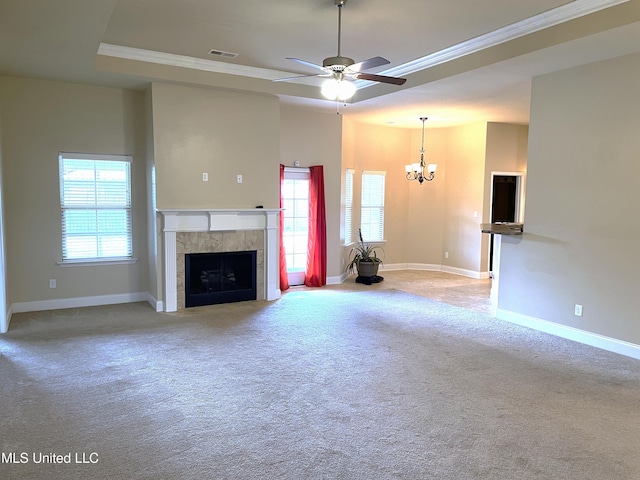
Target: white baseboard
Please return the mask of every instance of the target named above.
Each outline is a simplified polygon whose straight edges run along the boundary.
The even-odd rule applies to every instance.
[[[408,263],[406,268],[410,270],[434,271],[442,271],[442,265],[436,264],[426,264],[412,263]]]
[[[468,277],[478,279],[485,279],[489,278],[489,272],[480,272],[448,266],[437,264],[404,263],[406,264],[384,264],[381,266],[381,270],[391,271],[396,270],[412,270],[435,271],[439,271]]]
[[[339,276],[335,276],[329,277],[326,278],[326,284],[329,285],[337,285],[343,283],[349,275],[346,273],[344,273]]]
[[[527,327],[573,341],[609,351],[640,360],[640,345],[635,344],[564,325],[559,324],[533,317],[501,309],[496,310],[496,318]]]
[[[164,302],[162,301],[158,301],[155,308],[156,312],[164,312]]]
[[[163,312],[163,302],[155,299],[149,292],[141,292],[137,293],[108,295],[100,296],[80,297],[27,302],[19,302],[11,304],[7,312],[6,325],[0,325],[0,333],[7,333],[10,324],[11,318],[14,313],[21,313],[38,311],[64,309],[65,308],[75,308],[126,303],[131,303],[145,301],[157,312]]]
[[[481,272],[464,269],[459,268],[455,267],[445,266],[443,265],[441,269],[443,272],[455,274],[478,279],[489,279],[489,272]]]
[[[13,307],[14,306],[10,305],[6,313],[6,316],[3,322],[0,326],[0,334],[7,333],[9,329],[12,313],[13,315]]]
[[[164,310],[164,305],[163,301],[155,299],[156,298],[151,295],[151,293],[147,293],[146,296],[145,300],[154,308],[156,312],[163,312]]]

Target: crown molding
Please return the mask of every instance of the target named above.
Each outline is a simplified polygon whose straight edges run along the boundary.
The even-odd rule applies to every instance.
[[[384,75],[395,76],[404,76],[442,64],[521,37],[530,34],[624,3],[631,0],[574,0],[574,1],[526,19],[446,48],[404,64],[379,72]],[[358,89],[376,84],[374,82],[361,80],[355,82]]]
[[[98,49],[98,55],[151,63],[178,67],[210,72],[243,76],[268,80],[274,80],[292,74],[287,72],[228,63],[188,56],[124,46],[105,43],[101,43]]]
[[[379,72],[384,75],[395,76],[403,76],[418,72],[509,41],[587,15],[621,4],[626,3],[631,0],[574,0],[574,1],[488,33],[459,43],[404,64]],[[97,53],[99,55],[185,68],[218,73],[243,76],[268,80],[274,80],[288,76],[290,72],[259,68],[193,57],[105,43],[101,43]],[[364,80],[355,80],[355,84],[358,89],[370,86],[377,83]],[[293,79],[292,83],[304,83],[304,80]]]

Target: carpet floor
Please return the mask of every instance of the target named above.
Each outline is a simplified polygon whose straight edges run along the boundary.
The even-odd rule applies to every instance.
[[[248,302],[190,309],[173,314],[157,313],[143,303],[19,314],[14,316],[9,333],[0,337],[1,450],[0,479],[503,479],[640,479],[640,362],[497,320],[482,313],[389,288],[352,290],[327,288],[292,290],[275,302]]]

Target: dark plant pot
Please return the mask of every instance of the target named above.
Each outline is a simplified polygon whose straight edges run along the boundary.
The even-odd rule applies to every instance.
[[[364,262],[362,261],[357,264],[358,275],[362,277],[373,277],[377,275],[379,266],[379,262]]]

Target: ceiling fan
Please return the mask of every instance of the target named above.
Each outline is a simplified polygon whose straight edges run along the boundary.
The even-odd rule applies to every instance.
[[[357,63],[352,58],[341,56],[341,22],[342,8],[348,0],[334,0],[334,4],[338,7],[338,43],[337,56],[325,58],[321,66],[311,62],[291,57],[286,59],[321,70],[323,73],[308,75],[301,75],[273,80],[277,82],[299,78],[315,76],[322,77],[329,77],[329,80],[324,82],[321,93],[326,97],[333,100],[346,100],[354,94],[356,89],[351,80],[358,79],[403,86],[407,79],[368,73],[362,71],[391,63],[390,61],[380,56],[370,58]]]

